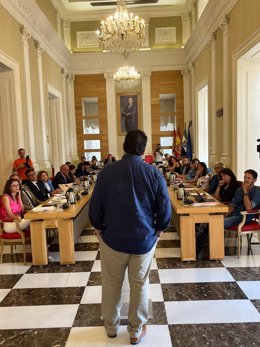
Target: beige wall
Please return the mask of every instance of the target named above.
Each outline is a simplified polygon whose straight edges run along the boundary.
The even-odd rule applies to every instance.
[[[101,51],[103,50],[99,47],[95,47],[91,48],[92,47],[86,48],[77,48],[77,42],[76,33],[79,31],[93,31],[95,32],[100,29],[100,22],[98,21],[93,21],[89,22],[85,21],[83,22],[72,22],[71,25],[71,48],[73,52],[80,52],[97,51]]]
[[[166,48],[180,48],[182,45],[182,26],[181,17],[169,17],[165,18],[151,18],[150,22],[149,23],[149,36],[150,46],[152,49],[161,48],[159,49]],[[155,44],[155,28],[161,28],[164,27],[176,27],[176,43],[171,44],[167,44],[161,45]]]
[[[56,18],[57,13],[50,0],[36,0],[36,2],[49,21],[53,28],[57,31],[57,16]]]

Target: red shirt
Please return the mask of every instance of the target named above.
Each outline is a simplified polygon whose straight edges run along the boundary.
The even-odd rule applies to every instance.
[[[22,164],[23,164],[27,162],[33,169],[33,164],[30,158],[28,161],[25,159],[27,158],[19,158],[15,160],[13,164],[13,168],[17,173],[17,174],[21,180],[23,180],[27,179],[25,172],[28,167],[18,168],[18,169],[16,168]]]

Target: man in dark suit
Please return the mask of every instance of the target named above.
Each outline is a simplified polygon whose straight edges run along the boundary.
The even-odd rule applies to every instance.
[[[43,201],[47,200],[49,198],[49,194],[41,188],[38,184],[36,174],[33,168],[28,168],[25,172],[25,174],[27,178],[25,181],[25,186],[27,186],[30,190],[30,191],[36,198],[37,199],[42,202]]]
[[[126,132],[129,132],[137,129],[137,109],[135,103],[134,105],[133,99],[134,98],[130,97],[128,99],[128,105],[125,107],[123,113],[122,111],[122,116],[125,120],[125,128]]]
[[[60,170],[55,176],[52,183],[53,183],[54,190],[55,189],[59,188],[59,184],[73,183],[70,177],[68,176],[69,170],[69,166],[65,164],[63,164],[62,166],[61,164]]]

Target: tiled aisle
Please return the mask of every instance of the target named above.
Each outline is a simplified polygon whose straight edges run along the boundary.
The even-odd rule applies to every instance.
[[[147,334],[139,346],[145,347],[196,346],[200,347],[209,346],[219,347],[224,346],[260,346],[260,245],[253,245],[253,254],[247,256],[246,240],[243,241],[242,255],[240,259],[234,256],[234,238],[227,239],[226,256],[222,262],[211,261],[181,262],[178,235],[170,229],[162,237],[158,244],[150,278],[150,298],[152,302],[153,317],[149,320]],[[4,263],[0,265],[0,346],[33,346],[42,347],[59,346],[76,347],[129,346],[129,338],[126,328],[126,320],[123,319],[116,338],[110,339],[106,336],[100,316],[101,288],[100,264],[97,241],[90,231],[84,231],[79,244],[75,244],[77,264],[69,266],[60,266],[57,261],[59,256],[57,245],[51,245],[49,256],[53,258],[48,266],[23,266],[21,253],[11,259],[9,254],[5,254]],[[123,301],[126,298],[127,283],[124,289]],[[4,248],[7,253],[10,248]]]

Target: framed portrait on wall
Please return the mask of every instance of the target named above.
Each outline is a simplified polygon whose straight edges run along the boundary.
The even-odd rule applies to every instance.
[[[141,103],[141,98],[140,93],[117,93],[117,110],[118,132],[119,135],[124,135],[128,132],[134,130],[140,129],[141,125],[141,115],[140,111]]]

